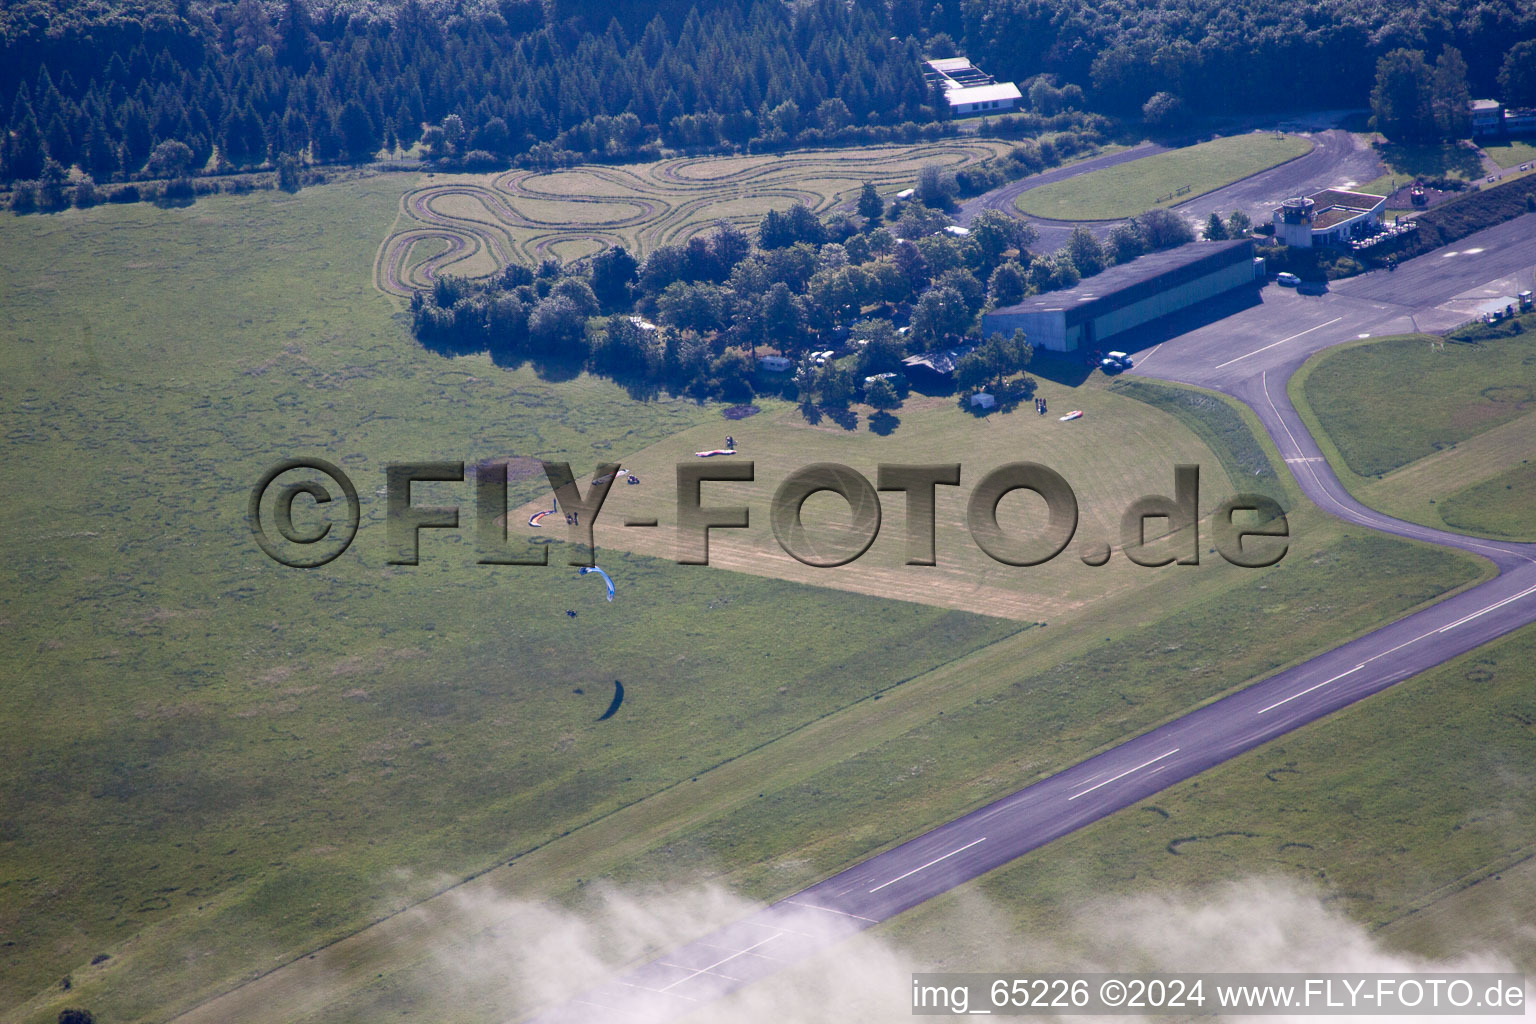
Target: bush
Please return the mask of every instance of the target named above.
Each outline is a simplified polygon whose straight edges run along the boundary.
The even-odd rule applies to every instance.
[[[92,207],[101,201],[101,194],[91,177],[85,176],[76,186],[74,192],[74,204],[77,208],[84,209]]]
[[[506,160],[486,150],[476,149],[468,152],[464,155],[462,163],[467,170],[476,171],[490,170],[505,166]]]
[[[169,203],[190,202],[194,201],[197,194],[192,179],[181,177],[166,183],[160,195],[161,202]]]
[[[13,184],[10,209],[17,214],[23,214],[35,212],[38,208],[36,183],[28,181],[20,181]]]
[[[1423,179],[1422,184],[1429,188],[1441,191],[1465,191],[1470,187],[1468,182],[1459,178],[1441,176],[1432,178]]]
[[[107,201],[113,203],[130,203],[139,202],[142,197],[139,187],[133,184],[128,184],[120,187],[107,194]]]
[[[302,174],[298,160],[293,154],[285,153],[280,156],[277,162],[278,188],[291,194],[298,192],[302,186]]]

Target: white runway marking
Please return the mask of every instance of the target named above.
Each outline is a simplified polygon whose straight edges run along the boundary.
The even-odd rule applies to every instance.
[[[1273,348],[1319,329],[1326,327],[1343,319],[1340,315],[1325,323],[1320,324],[1291,336],[1217,365],[1215,368],[1219,369]]]
[[[719,950],[732,951],[732,947],[702,941],[698,941],[695,945]],[[761,959],[782,963],[789,963],[790,961],[756,952],[752,952],[748,955]],[[692,970],[689,968],[675,964],[664,964],[670,966],[685,970]],[[657,961],[659,964],[663,961]]]
[[[685,967],[685,966],[664,961],[659,960],[654,962],[659,965],[679,970],[688,971],[693,971],[693,969]],[[703,973],[710,973],[716,976],[739,982],[741,979],[718,972],[709,971],[706,969]],[[745,955],[750,955],[757,956],[759,955],[754,953],[752,954],[742,954]],[[764,959],[773,959],[771,958],[761,957]],[[778,961],[781,962],[787,963],[787,961]]]
[[[1439,633],[1443,633],[1448,631],[1498,608],[1536,592],[1536,587],[1532,587],[1520,593],[1485,607],[1435,631]]]
[[[1263,714],[1298,698],[1332,683],[1365,667],[1365,663],[1362,663],[1349,670],[1283,699],[1260,710],[1257,714]]]
[[[666,992],[676,986],[701,974],[713,972],[713,969],[751,951],[757,947],[767,943],[779,936],[775,935],[764,939],[745,949],[735,952],[730,955],[703,968],[695,970],[690,974],[669,984],[662,989],[654,991]],[[718,975],[722,977],[730,977],[725,975]]]
[[[783,902],[791,905],[828,912],[855,919],[872,923],[880,923],[872,919],[833,908],[786,899]]]
[[[1524,598],[1536,592],[1536,585],[1521,592],[1489,605],[1477,611],[1471,613],[1454,622],[1419,635],[1365,661],[1346,672],[1283,699],[1261,710],[1256,714],[1262,714],[1297,698],[1362,669],[1371,662],[1383,658],[1432,635],[1446,632],[1506,605]]]
[[[1069,797],[1069,801],[1074,800],[1127,776],[1139,770],[1166,758],[1178,752],[1179,748],[1175,748],[1152,759],[1096,784]]]
[[[923,870],[985,841],[986,837],[982,837],[966,845],[943,855],[933,860],[869,890],[871,894]]]

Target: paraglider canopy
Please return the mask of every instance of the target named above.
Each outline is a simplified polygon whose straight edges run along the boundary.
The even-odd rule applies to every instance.
[[[614,600],[615,592],[614,584],[611,578],[605,571],[598,567],[584,567],[579,569],[579,574],[584,575],[595,573],[601,575],[606,584],[607,598],[610,602]]]

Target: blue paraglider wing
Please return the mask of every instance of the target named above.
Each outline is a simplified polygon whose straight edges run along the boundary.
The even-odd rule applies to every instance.
[[[591,573],[599,574],[604,580],[606,584],[607,598],[610,602],[614,600],[615,592],[614,584],[611,578],[605,571],[598,567],[584,567],[579,569],[579,575],[585,575]]]

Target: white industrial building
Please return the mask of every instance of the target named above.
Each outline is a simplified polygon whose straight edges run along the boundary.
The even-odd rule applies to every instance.
[[[983,315],[982,334],[1009,334],[1021,328],[1032,346],[1057,352],[1090,351],[1109,337],[1186,308],[1226,292],[1263,279],[1262,259],[1255,258],[1251,239],[1216,242],[1196,242],[1143,256],[1133,261],[1108,268],[1071,289],[1035,295],[1018,304],[994,310]]]
[[[927,82],[942,88],[951,112],[955,116],[1004,112],[1015,109],[1022,99],[1022,94],[1013,82],[998,83],[989,75],[974,66],[966,57],[928,59],[925,63],[924,75]]]
[[[1285,200],[1273,215],[1275,239],[1290,246],[1303,247],[1347,243],[1353,238],[1374,234],[1382,222],[1381,214],[1385,206],[1385,197],[1339,189],[1326,189],[1306,197],[1296,197]]]
[[[1472,99],[1469,104],[1471,128],[1473,136],[1496,135],[1503,131],[1504,109],[1499,101],[1492,99]]]

